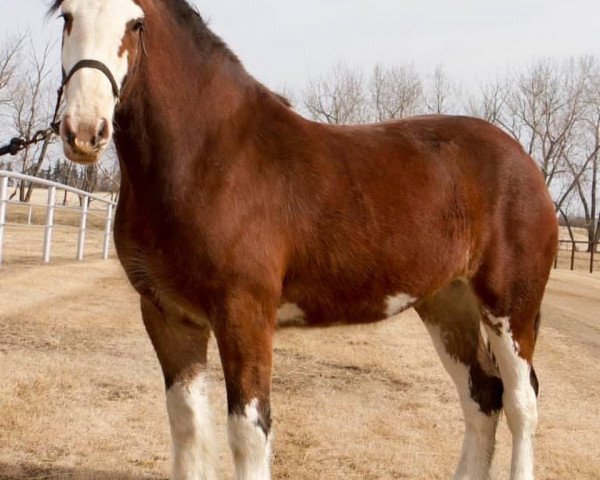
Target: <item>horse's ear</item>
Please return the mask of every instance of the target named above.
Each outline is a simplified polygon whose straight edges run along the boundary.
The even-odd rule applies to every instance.
[[[54,0],[54,1],[51,6],[50,6],[48,11],[48,15],[50,15],[54,13],[59,9],[62,4],[64,0]]]

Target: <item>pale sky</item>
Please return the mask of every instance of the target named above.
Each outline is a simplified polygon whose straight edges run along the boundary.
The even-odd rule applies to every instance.
[[[388,64],[414,62],[424,74],[441,63],[451,76],[461,81],[482,80],[504,72],[508,66],[520,67],[541,56],[565,57],[584,54],[600,54],[600,0],[504,0],[498,1],[472,0],[194,0],[203,16],[209,20],[214,31],[222,37],[238,55],[254,76],[273,88],[303,86],[308,76],[320,75],[341,58],[356,67],[369,69],[377,62]],[[33,32],[38,43],[59,39],[62,21],[45,18],[46,6],[50,0],[0,0],[0,37],[28,29]]]

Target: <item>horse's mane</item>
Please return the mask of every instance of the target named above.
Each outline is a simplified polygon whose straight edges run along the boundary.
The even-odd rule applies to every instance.
[[[190,29],[195,40],[198,48],[205,51],[218,50],[235,63],[241,65],[239,58],[233,53],[225,42],[209,28],[208,24],[202,17],[198,10],[193,6],[189,4],[187,0],[162,0],[173,14],[175,19],[184,27]],[[290,108],[293,108],[288,99],[282,95],[266,89],[276,100]]]
[[[162,0],[173,14],[175,19],[184,27],[187,27],[191,32],[196,42],[197,47],[203,50],[217,50],[221,52],[231,60],[236,63],[240,63],[238,57],[231,51],[226,43],[210,29],[207,23],[196,8],[189,4],[187,0]]]

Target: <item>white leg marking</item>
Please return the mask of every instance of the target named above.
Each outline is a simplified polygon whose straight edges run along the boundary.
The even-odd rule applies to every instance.
[[[518,355],[519,348],[513,339],[508,318],[498,318],[488,315],[489,319],[500,328],[500,334],[495,333],[491,327],[487,327],[490,344],[496,360],[504,386],[503,403],[508,425],[513,437],[513,443],[511,469],[511,480],[533,480],[534,476],[533,439],[537,423],[537,400],[530,379],[531,368],[528,362]]]
[[[202,374],[187,383],[175,382],[167,392],[167,407],[169,416],[172,440],[172,469],[171,480],[216,480],[214,446],[211,415],[206,390],[206,374]]]
[[[246,407],[243,415],[234,414],[229,416],[228,422],[229,440],[230,446],[233,453],[236,470],[236,480],[270,480],[270,458],[271,454],[270,441],[271,434],[267,437],[259,424],[258,399],[253,399]]]
[[[488,480],[489,472],[494,451],[496,428],[499,416],[499,411],[488,415],[482,412],[479,405],[470,396],[470,375],[468,367],[448,354],[443,335],[440,326],[425,323],[437,352],[444,367],[455,383],[462,408],[465,422],[465,431],[460,460],[453,480]]]
[[[409,295],[403,293],[399,293],[399,294],[391,296],[386,297],[385,304],[385,313],[386,317],[390,317],[399,313],[405,310],[413,304],[417,299]]]

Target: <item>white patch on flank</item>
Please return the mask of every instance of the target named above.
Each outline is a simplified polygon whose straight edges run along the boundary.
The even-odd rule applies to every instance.
[[[243,415],[236,414],[230,415],[228,420],[229,442],[233,453],[236,471],[236,480],[270,480],[270,461],[271,451],[270,440],[259,425],[258,399],[253,399],[246,407]]]
[[[487,415],[481,411],[479,405],[470,396],[470,376],[468,366],[458,361],[447,352],[440,326],[425,323],[437,352],[444,367],[455,383],[462,408],[465,424],[465,434],[460,458],[455,475],[453,480],[488,480],[490,467],[495,445],[495,435],[499,412]]]
[[[530,382],[530,376],[531,368],[528,362],[518,355],[519,348],[513,338],[508,318],[495,318],[489,315],[489,319],[501,330],[499,336],[492,327],[487,327],[490,345],[500,372],[504,387],[503,403],[508,425],[513,437],[513,444],[510,480],[534,480],[533,439],[537,423],[537,402],[533,388]]]
[[[385,316],[390,317],[399,313],[411,306],[417,299],[409,295],[402,293],[395,295],[386,297],[385,304]]]
[[[171,480],[213,480],[217,478],[215,470],[215,454],[213,450],[214,444],[212,422],[206,389],[206,374],[201,374],[191,381],[185,383],[177,382],[172,385],[167,392],[167,407],[169,416],[172,440],[172,469]]]
[[[143,10],[132,0],[65,0],[61,7],[62,14],[72,14],[73,22],[70,35],[65,34],[62,52],[62,65],[67,74],[79,60],[88,59],[100,61],[108,67],[119,86],[128,72],[128,55],[119,56],[119,51],[129,22],[144,17]],[[112,122],[115,104],[111,84],[103,73],[95,69],[86,68],[76,72],[66,88],[65,95],[67,101],[65,113],[77,122],[95,122],[100,119],[105,118]]]
[[[295,304],[291,303],[286,303],[278,308],[276,319],[279,321],[283,321],[284,322],[292,320],[301,319],[305,319],[305,312],[301,309]]]

